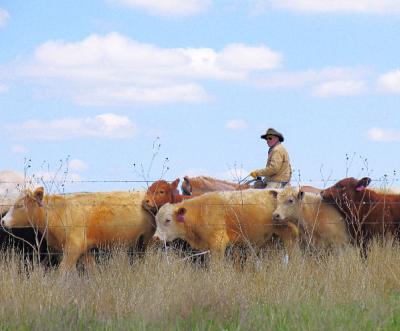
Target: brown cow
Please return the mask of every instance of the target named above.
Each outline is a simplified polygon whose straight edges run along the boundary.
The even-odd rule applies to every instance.
[[[349,232],[353,240],[358,244],[362,244],[365,248],[370,239],[374,237],[383,238],[387,233],[399,238],[400,214],[400,194],[389,194],[385,192],[380,192],[367,188],[372,179],[366,177],[359,180],[352,178],[346,178],[341,180],[331,187],[326,189],[321,193],[324,200],[325,201],[335,204],[340,212],[345,216]]]
[[[187,195],[197,196],[208,192],[219,191],[229,191],[246,189],[250,188],[250,185],[245,183],[242,184],[238,183],[233,183],[228,181],[216,179],[211,177],[205,176],[191,177],[185,176],[181,188],[182,192]]]
[[[80,257],[91,258],[87,253],[91,248],[106,245],[116,244],[128,246],[138,246],[143,250],[153,235],[155,230],[154,217],[142,208],[141,204],[145,192],[115,192],[81,193],[66,195],[44,195],[44,188],[38,188],[34,192],[26,191],[15,203],[2,220],[5,227],[32,227],[44,234],[49,246],[55,250],[63,253],[63,258],[59,268],[63,271],[73,269]]]

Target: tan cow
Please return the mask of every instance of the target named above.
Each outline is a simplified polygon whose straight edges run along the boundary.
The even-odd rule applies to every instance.
[[[275,193],[277,196],[277,207],[273,213],[273,218],[275,222],[280,223],[294,222],[299,225],[301,243],[306,245],[306,247],[319,249],[323,248],[344,246],[350,242],[344,218],[333,205],[322,201],[320,194],[305,192],[298,188],[290,187]]]
[[[52,195],[44,196],[44,188],[38,188],[34,192],[26,191],[16,202],[3,219],[3,224],[7,227],[18,227],[31,226],[37,228],[46,238],[49,246],[55,250],[63,253],[63,259],[59,268],[64,271],[74,268],[79,258],[90,249],[97,246],[116,244],[129,246],[140,245],[144,247],[154,234],[155,228],[154,217],[142,208],[141,204],[144,197],[145,192],[119,192],[97,193],[85,193],[66,195]]]
[[[229,244],[239,244],[244,245],[248,244],[255,248],[262,248],[273,234],[279,235],[289,252],[294,247],[297,241],[298,231],[297,227],[292,224],[281,226],[273,226],[272,215],[276,204],[275,197],[267,190],[250,189],[243,191],[227,191],[207,193],[198,197],[175,204],[165,204],[159,211],[156,216],[157,231],[156,236],[164,240],[169,241],[179,238],[186,240],[193,248],[200,250],[210,250],[211,254],[220,258],[224,255],[226,249]]]

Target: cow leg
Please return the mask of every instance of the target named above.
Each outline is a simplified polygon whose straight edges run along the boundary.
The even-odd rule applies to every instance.
[[[93,253],[89,251],[85,251],[87,252],[81,257],[84,265],[85,271],[89,271],[87,272],[92,273],[96,270],[96,263],[95,258]]]
[[[285,256],[285,261],[287,264],[288,258],[288,257],[292,255],[295,250],[298,249],[298,245],[299,231],[298,227],[294,224],[288,221],[287,225],[277,227],[276,233],[279,235],[282,240],[283,241],[287,256]]]
[[[140,260],[144,258],[144,254],[146,250],[148,239],[144,237],[146,236],[144,235],[140,235],[135,244],[135,245],[128,248],[129,264],[132,265],[135,261],[136,260]]]
[[[82,254],[82,247],[73,243],[66,243],[68,244],[64,247],[63,252],[64,254],[61,262],[59,267],[60,271],[64,273],[73,269],[77,270],[76,269],[76,264]]]
[[[225,232],[223,233],[216,234],[216,235],[210,244],[210,250],[212,258],[212,260],[217,261],[221,261],[221,263],[224,258],[226,249],[229,243],[229,238]]]

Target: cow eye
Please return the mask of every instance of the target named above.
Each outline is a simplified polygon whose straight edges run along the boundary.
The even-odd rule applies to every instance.
[[[166,192],[164,190],[160,190],[159,192],[160,194],[164,194]]]
[[[171,222],[171,219],[167,219],[166,218],[165,223],[167,223]]]
[[[294,203],[294,199],[289,199],[288,202],[289,204],[293,204]]]

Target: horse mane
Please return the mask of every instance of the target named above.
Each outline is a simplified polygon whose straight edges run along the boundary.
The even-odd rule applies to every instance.
[[[238,189],[245,186],[238,183],[228,182],[230,181],[215,178],[207,176],[198,176],[196,177],[188,177],[192,186],[196,186],[197,188],[201,188],[214,187],[219,184],[228,187],[235,189]]]

